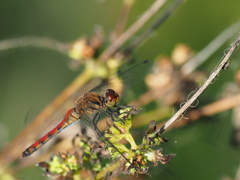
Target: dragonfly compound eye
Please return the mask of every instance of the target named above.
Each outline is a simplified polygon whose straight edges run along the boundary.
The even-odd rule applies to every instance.
[[[105,95],[106,99],[106,105],[110,107],[116,106],[119,101],[120,98],[118,94],[112,89],[107,89],[106,92],[106,97]]]

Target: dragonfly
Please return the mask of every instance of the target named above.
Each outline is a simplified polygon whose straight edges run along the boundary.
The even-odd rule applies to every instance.
[[[30,155],[36,151],[47,142],[56,135],[68,127],[79,121],[87,114],[90,114],[101,111],[105,111],[109,118],[113,121],[114,121],[114,116],[113,112],[108,108],[111,107],[115,107],[119,101],[119,94],[112,89],[107,89],[104,96],[94,92],[88,92],[78,99],[76,107],[69,109],[62,121],[54,128],[41,138],[29,147],[22,153],[22,157],[25,157]],[[98,118],[97,119],[98,115],[97,113],[93,119],[93,124],[96,130],[96,125]]]
[[[101,93],[91,92],[94,90],[90,90],[92,91],[86,93],[78,99],[76,106],[70,109],[66,114],[62,121],[54,128],[45,135],[30,146],[22,153],[21,158],[28,156],[29,156],[35,152],[42,146],[45,144],[56,135],[65,129],[72,125],[81,120],[85,120],[89,123],[91,123],[91,128],[95,130],[96,131],[98,131],[97,126],[98,120],[99,122],[100,112],[104,112],[112,122],[116,120],[116,115],[111,109],[111,107],[117,107],[118,101],[119,103],[120,97],[119,95],[115,90],[111,89],[107,89],[104,95],[99,94]],[[138,67],[143,65],[149,61],[143,61],[143,62],[136,65],[124,72],[120,76],[124,75],[128,76],[130,71],[131,72],[133,69],[137,69]],[[87,116],[87,115],[91,114],[95,114],[91,121]],[[93,89],[97,89],[102,86],[101,84],[97,86]]]

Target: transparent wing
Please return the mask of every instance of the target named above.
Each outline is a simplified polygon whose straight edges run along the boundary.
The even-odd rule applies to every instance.
[[[129,64],[123,65],[121,69],[115,74],[110,76],[111,77],[107,79],[109,80],[105,80],[101,83],[89,91],[92,92],[97,92],[101,94],[104,94],[105,90],[111,88],[109,89],[113,89],[119,94],[123,97],[127,95],[131,89],[132,90],[134,91],[134,87],[137,88],[135,87],[141,83],[139,82],[143,82],[144,78],[144,75],[148,73],[149,66],[151,65],[151,61],[150,60],[146,60],[134,65]],[[126,103],[127,101],[128,100],[124,101]]]

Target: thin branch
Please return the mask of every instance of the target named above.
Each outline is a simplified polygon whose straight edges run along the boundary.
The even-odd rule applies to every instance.
[[[207,105],[199,109],[194,110],[189,113],[188,118],[185,118],[180,121],[178,121],[174,124],[171,125],[168,129],[168,130],[171,129],[178,128],[195,121],[204,116],[209,116],[225,111],[236,107],[240,105],[240,94],[238,94],[236,95],[228,98],[222,99]],[[164,123],[161,123],[157,126],[161,127]],[[148,123],[144,124],[147,125],[147,124]]]
[[[171,16],[182,3],[185,0],[179,0],[177,1],[173,1],[163,13],[161,12],[151,25],[149,25],[149,28],[148,28],[139,36],[134,40],[125,51],[129,54],[138,47],[142,43],[147,39],[145,38],[149,38],[152,33]]]
[[[105,61],[117,51],[127,40],[131,37],[147,22],[163,5],[166,1],[167,0],[156,0],[151,6],[135,23],[118,38],[101,54],[99,58],[101,61]]]
[[[123,3],[121,13],[118,21],[115,28],[114,33],[113,31],[111,40],[113,40],[113,41],[121,35],[125,28],[126,24],[130,11],[132,7],[135,2],[135,0],[123,0]]]
[[[240,94],[237,94],[237,95],[230,97],[222,99],[207,105],[197,110],[193,110],[189,115],[191,119],[197,119],[201,116],[208,116],[222,112],[235,107],[239,105],[240,105]]]
[[[234,51],[237,47],[240,41],[240,34],[233,44],[232,43],[229,50],[227,54],[223,56],[223,58],[219,64],[215,69],[210,75],[209,77],[206,81],[192,97],[185,103],[177,113],[160,128],[159,132],[162,133],[178,119],[196,100],[203,92],[213,81],[222,69],[225,69],[229,62],[229,59]]]
[[[189,112],[188,117],[180,121],[178,121],[170,127],[167,129],[177,128],[185,125],[191,122],[198,120],[200,117],[205,116],[210,116],[227,110],[232,109],[240,105],[240,94],[236,94],[236,95],[222,99],[206,105],[200,108],[193,110]],[[133,126],[137,127],[138,126],[145,126],[149,124],[150,120],[155,118],[156,116],[160,120],[168,118],[172,112],[172,107],[168,106],[164,107],[161,107],[160,110],[153,110],[143,114],[138,115],[134,120],[133,125]],[[159,123],[158,126],[160,127],[164,125],[164,123]]]
[[[20,37],[22,38],[17,38],[4,40],[0,41],[0,51],[8,50],[10,49],[22,47],[33,46],[42,48],[46,48],[57,51],[64,54],[67,54],[68,50],[68,46],[65,44],[60,42],[53,39],[38,37]]]
[[[186,76],[190,74],[191,73],[206,60],[221,46],[236,33],[239,31],[240,27],[240,21],[238,21],[226,29],[220,34],[203,49],[195,56],[182,66],[181,70],[182,74],[186,75]]]

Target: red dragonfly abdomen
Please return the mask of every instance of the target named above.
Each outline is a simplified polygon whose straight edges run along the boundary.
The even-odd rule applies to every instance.
[[[33,144],[22,153],[21,157],[25,157],[30,155],[37,150],[48,141],[57,134],[59,133],[67,127],[75,123],[80,119],[79,115],[75,110],[75,108],[73,108],[69,110],[62,121],[53,129],[40,139],[36,142]]]

